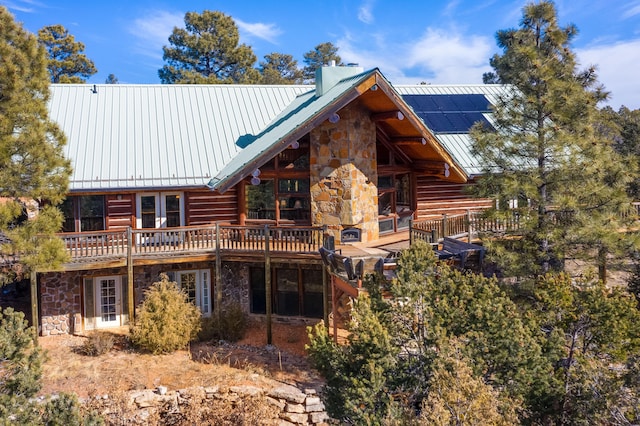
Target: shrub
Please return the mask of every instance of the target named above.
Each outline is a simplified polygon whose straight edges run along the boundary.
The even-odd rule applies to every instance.
[[[214,316],[210,318],[205,318],[202,323],[202,329],[198,336],[200,341],[221,340],[225,340],[231,342],[235,342],[243,338],[248,326],[248,318],[239,303],[228,303],[221,308],[220,317],[220,321]]]
[[[79,352],[85,355],[92,356],[98,356],[106,353],[110,351],[113,347],[115,343],[115,339],[113,334],[105,332],[96,332],[89,335],[79,349]]]
[[[186,294],[181,291],[175,282],[170,282],[166,274],[161,274],[160,281],[153,284],[145,293],[145,299],[141,305],[136,311],[136,321],[131,330],[130,338],[133,344],[154,354],[169,353],[185,347],[188,343],[196,337],[201,328],[200,318],[201,314],[197,307],[188,301]]]

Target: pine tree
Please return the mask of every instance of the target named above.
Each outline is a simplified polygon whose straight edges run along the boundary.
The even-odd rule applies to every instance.
[[[259,63],[259,71],[262,77],[261,84],[298,84],[302,83],[302,78],[303,72],[298,67],[297,62],[291,55],[278,53],[272,53],[264,56],[264,60]]]
[[[260,79],[259,73],[253,66],[256,61],[256,57],[251,47],[245,44],[239,44],[239,32],[237,26],[231,17],[221,12],[205,10],[200,14],[193,12],[187,12],[185,16],[185,28],[174,28],[169,38],[169,46],[163,46],[163,58],[166,63],[159,71],[160,80],[164,84],[187,83],[206,83],[210,84],[227,83],[257,83]]]
[[[308,83],[313,83],[315,80],[316,69],[320,67],[329,65],[331,61],[335,61],[335,65],[339,66],[344,65],[338,53],[339,48],[330,42],[325,42],[318,45],[312,50],[304,54],[304,63],[306,64],[303,70],[304,81]]]
[[[475,154],[481,158],[486,167],[484,175],[476,189],[478,195],[503,200],[520,200],[521,239],[509,241],[510,249],[501,251],[499,244],[492,247],[509,273],[520,275],[534,275],[563,267],[563,261],[568,249],[585,248],[583,254],[596,258],[603,274],[609,251],[628,249],[632,243],[619,230],[625,227],[630,204],[626,189],[634,173],[613,149],[611,141],[597,132],[597,103],[607,96],[598,84],[594,67],[579,72],[570,44],[577,33],[575,26],[560,27],[557,22],[556,11],[551,1],[528,4],[524,9],[520,28],[498,31],[497,38],[499,47],[503,49],[503,54],[494,56],[490,61],[500,82],[511,84],[513,88],[498,100],[494,110],[495,130],[477,127],[473,132]]]
[[[105,84],[118,84],[119,82],[118,78],[114,75],[116,74],[109,74],[105,81]]]
[[[14,21],[13,17],[4,7],[0,7],[0,85],[3,89],[0,98],[0,184],[0,230],[12,242],[1,247],[4,252],[19,253],[21,262],[29,268],[46,265],[56,268],[65,258],[66,254],[61,240],[52,236],[61,228],[62,215],[54,206],[62,201],[67,191],[70,165],[63,155],[63,149],[66,139],[57,125],[49,119],[47,107],[49,96],[49,80],[47,70],[47,60],[44,48],[38,44],[36,37],[26,31]],[[22,221],[24,211],[32,206],[34,202],[41,207],[34,218]]]
[[[38,37],[39,41],[46,49],[48,56],[48,62],[47,67],[49,71],[52,83],[84,83],[91,76],[97,73],[95,65],[83,52],[85,48],[84,44],[76,41],[74,36],[70,34],[64,26],[59,25],[46,26],[38,31]]]

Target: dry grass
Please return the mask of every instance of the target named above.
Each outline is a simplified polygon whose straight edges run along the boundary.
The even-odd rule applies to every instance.
[[[249,384],[256,386],[268,385],[273,379],[300,386],[318,387],[320,378],[310,367],[306,359],[304,346],[308,341],[305,325],[272,324],[273,346],[266,347],[266,326],[254,322],[243,339],[236,344],[222,344],[198,343],[191,345],[190,350],[183,350],[167,355],[153,355],[138,352],[129,346],[124,329],[116,333],[114,349],[100,356],[89,356],[82,354],[80,349],[85,343],[88,337],[78,336],[64,336],[44,337],[39,339],[41,346],[47,350],[49,360],[45,363],[42,394],[49,394],[62,391],[73,392],[82,397],[107,394],[111,395],[134,389],[154,388],[160,385],[173,389],[220,384],[227,386]]]

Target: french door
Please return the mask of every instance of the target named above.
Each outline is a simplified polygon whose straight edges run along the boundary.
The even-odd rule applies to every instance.
[[[142,193],[137,196],[137,229],[149,229],[179,227],[184,225],[184,198],[181,193],[173,192],[160,192],[156,193]],[[141,235],[139,243],[147,244],[152,243],[164,243],[162,234],[158,233],[150,233]]]
[[[116,327],[121,325],[121,309],[122,305],[121,298],[121,281],[119,276],[112,276],[110,277],[102,277],[96,278],[95,302],[96,314],[96,328],[101,328]]]

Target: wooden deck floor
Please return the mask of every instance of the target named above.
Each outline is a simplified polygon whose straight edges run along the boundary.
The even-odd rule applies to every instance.
[[[354,258],[373,257],[385,257],[394,254],[403,249],[409,248],[409,230],[401,232],[381,236],[378,240],[366,243],[362,242],[337,245],[336,249],[343,255]]]

